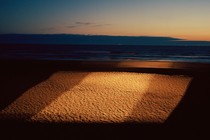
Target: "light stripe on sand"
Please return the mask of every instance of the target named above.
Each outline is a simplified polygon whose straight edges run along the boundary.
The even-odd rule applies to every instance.
[[[164,122],[177,105],[183,96],[191,80],[190,77],[176,75],[176,76],[165,75],[124,72],[70,72],[62,72],[62,71],[54,74],[47,80],[33,87],[27,91],[19,98],[10,105],[0,112],[0,118],[11,116],[21,117],[29,121],[65,122],[126,122],[130,121],[139,122]]]

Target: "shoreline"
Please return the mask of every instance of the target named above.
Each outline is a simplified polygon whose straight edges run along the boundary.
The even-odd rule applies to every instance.
[[[190,72],[206,72],[210,70],[210,64],[206,63],[190,62],[183,62],[163,61],[92,61],[62,60],[12,60],[14,59],[8,60],[4,60],[0,59],[0,64],[2,67],[11,68],[22,68],[20,67],[26,68],[27,66],[30,68],[41,68],[39,69],[46,68],[51,68],[61,70],[65,69],[72,70],[79,70],[86,71],[84,70],[103,71],[107,71],[105,70],[112,71],[116,70],[119,71],[140,71],[144,69],[147,70],[166,70],[164,71],[172,70]]]

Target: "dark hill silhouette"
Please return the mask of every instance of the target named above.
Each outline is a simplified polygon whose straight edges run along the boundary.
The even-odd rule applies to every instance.
[[[64,34],[1,34],[0,37],[0,44],[69,44],[90,45],[140,45],[161,46],[163,45],[168,46],[210,46],[210,41],[189,41],[177,38],[166,37],[162,37],[142,36],[116,36],[96,35],[84,35]]]

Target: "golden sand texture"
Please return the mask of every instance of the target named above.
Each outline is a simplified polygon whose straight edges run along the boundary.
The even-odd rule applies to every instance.
[[[122,122],[156,122],[160,123],[165,121],[184,95],[187,88],[191,80],[190,77],[178,75],[174,76],[167,75],[123,72],[81,72],[61,71],[56,73],[55,73],[47,80],[33,87],[24,93],[14,102],[0,112],[0,118],[5,118],[12,117],[16,119],[24,119],[28,121],[49,122],[99,122],[103,123]]]

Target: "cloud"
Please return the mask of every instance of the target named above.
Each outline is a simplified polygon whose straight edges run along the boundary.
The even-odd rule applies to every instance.
[[[93,25],[95,23],[89,22],[75,22],[75,24],[80,25]]]
[[[76,22],[75,22],[71,25],[66,26],[66,28],[73,28],[86,27],[86,26],[91,27],[98,27],[109,26],[112,24],[99,24],[91,22],[82,22],[78,21]]]

